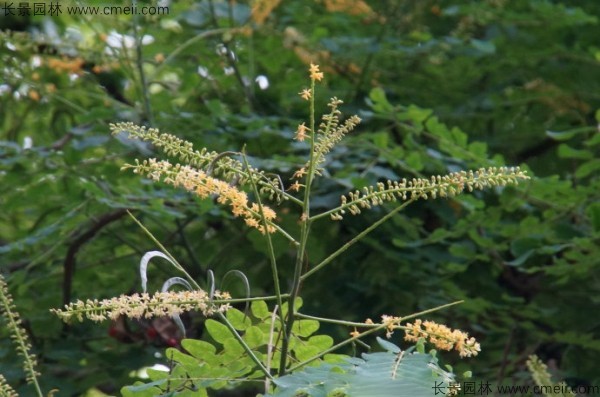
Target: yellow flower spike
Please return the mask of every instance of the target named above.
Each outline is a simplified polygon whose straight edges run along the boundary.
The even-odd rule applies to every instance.
[[[295,181],[288,189],[288,190],[293,191],[299,192],[298,191],[305,186],[301,184],[297,181]]]
[[[305,140],[307,136],[306,133],[308,131],[308,127],[305,126],[305,123],[299,124],[294,139],[299,141],[301,142]]]
[[[303,89],[299,94],[304,100],[308,100],[312,97],[312,93],[310,89]]]
[[[448,351],[453,349],[459,352],[460,357],[465,357],[476,356],[481,350],[480,345],[473,337],[469,337],[468,334],[460,330],[453,330],[445,325],[436,323],[432,321],[422,321],[418,319],[413,323],[408,323],[404,338],[406,341],[417,342],[421,337],[433,345],[438,349]]]
[[[110,299],[79,301],[66,305],[64,309],[50,309],[53,313],[67,323],[75,319],[82,322],[84,318],[97,322],[108,320],[114,320],[121,316],[135,319],[157,317],[168,315],[170,316],[193,310],[202,312],[205,317],[224,312],[231,307],[227,304],[213,304],[210,295],[201,289],[196,291],[181,291],[157,292],[152,295],[146,293],[129,295],[123,295]],[[228,299],[230,295],[215,290],[214,297],[218,299]]]
[[[319,65],[316,65],[311,63],[310,66],[309,70],[310,72],[310,76],[311,80],[316,81],[320,81],[322,80],[324,76],[323,72],[320,72],[319,67]]]

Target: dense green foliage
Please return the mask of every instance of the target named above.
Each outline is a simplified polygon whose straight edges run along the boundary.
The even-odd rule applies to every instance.
[[[79,298],[102,298],[139,290],[138,261],[145,252],[157,248],[123,210],[129,208],[199,281],[207,279],[208,270],[214,270],[219,288],[226,287],[237,297],[246,293],[234,281],[225,286],[219,281],[229,270],[240,269],[247,275],[253,295],[272,295],[272,279],[260,233],[239,227],[239,221],[211,201],[193,198],[184,192],[159,186],[118,170],[136,157],[155,157],[154,148],[135,141],[110,138],[108,123],[123,120],[152,125],[215,151],[238,150],[244,145],[253,165],[290,177],[305,162],[305,147],[292,140],[298,122],[307,114],[297,91],[306,84],[306,63],[318,62],[326,74],[322,107],[330,95],[345,100],[344,110],[364,118],[360,128],[330,154],[325,177],[315,187],[317,211],[338,205],[340,196],[354,186],[369,186],[386,179],[422,177],[470,168],[525,163],[538,178],[522,187],[420,203],[395,216],[313,279],[301,291],[307,312],[361,322],[385,313],[402,315],[464,298],[465,303],[435,315],[442,322],[467,330],[483,343],[474,379],[510,384],[522,381],[528,355],[534,352],[571,384],[600,385],[595,359],[600,349],[600,320],[594,315],[600,303],[600,2],[580,1],[577,8],[563,2],[542,0],[431,1],[259,2],[275,7],[251,14],[251,5],[241,1],[174,1],[167,16],[56,17],[0,17],[0,271],[5,275],[40,362],[44,390],[60,388],[60,395],[78,395],[94,387],[116,394],[120,386],[132,383],[131,370],[154,364],[165,347],[178,343],[177,329],[161,322],[63,325],[47,310]],[[321,261],[337,246],[380,217],[385,209],[379,208],[339,222],[323,220],[315,225],[308,266]],[[0,371],[22,395],[29,395],[12,345],[0,327]],[[171,269],[157,260],[151,269],[150,290],[172,275]],[[185,318],[189,337],[207,337],[201,318]],[[285,238],[273,238],[277,259],[293,261]],[[321,331],[342,338],[350,331],[340,326]],[[270,81],[266,90],[254,80],[262,74]],[[281,268],[282,280],[291,278],[292,266]],[[295,224],[295,216],[282,216],[282,223]],[[130,49],[117,33],[132,37]]]

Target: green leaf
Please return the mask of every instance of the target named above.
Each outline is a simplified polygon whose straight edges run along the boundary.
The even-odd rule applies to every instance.
[[[559,131],[561,132],[547,130],[546,133],[547,136],[557,141],[564,141],[569,140],[575,136],[580,133],[586,133],[595,130],[595,127],[584,127],[580,128],[577,128],[565,131]]]
[[[571,344],[595,351],[600,352],[600,340],[598,340],[596,336],[590,333],[579,333],[572,331],[566,332],[559,332],[555,333],[551,336],[551,340],[558,342]]]
[[[376,87],[371,90],[369,94],[369,98],[371,101],[371,106],[375,112],[382,113],[388,113],[393,111],[393,106],[389,102],[386,97],[385,91],[381,87]]]
[[[558,148],[558,155],[560,158],[579,159],[587,160],[588,159],[592,159],[594,156],[592,152],[588,150],[575,149],[570,146],[566,144],[561,144]]]
[[[268,335],[263,334],[259,327],[255,326],[250,326],[252,327],[247,328],[243,336],[243,338],[250,348],[255,348],[266,344],[268,340]]]
[[[271,316],[271,314],[268,309],[266,302],[262,301],[253,301],[251,304],[251,311],[254,317],[255,317],[261,320]]]
[[[161,386],[165,384],[168,380],[160,380],[156,381],[147,383],[137,382],[133,385],[125,387],[121,389],[121,394],[125,397],[150,397],[157,396],[160,391],[156,386]]]
[[[294,302],[295,310],[297,311],[302,307],[303,303],[303,301],[301,297],[296,297],[295,301]],[[282,307],[281,312],[282,317],[286,318],[288,311],[288,302],[284,302]]]
[[[180,350],[173,348],[168,348],[165,353],[165,356],[170,360],[180,363],[184,365],[197,365],[198,363],[197,359],[180,351]]]
[[[414,170],[416,171],[420,171],[423,169],[424,165],[423,163],[421,154],[417,152],[411,152],[406,158],[405,160],[406,164]]]
[[[512,240],[511,245],[511,253],[515,256],[519,256],[524,254],[532,250],[539,248],[542,244],[540,238],[532,237],[522,237],[524,238],[519,238]]]
[[[323,363],[274,380],[277,387],[274,393],[268,396],[283,397],[290,397],[300,393],[309,396],[328,396],[343,392],[349,396],[382,397],[398,396],[429,397],[436,393],[431,389],[434,385],[438,386],[440,395],[445,394],[450,383],[454,378],[452,374],[440,368],[435,358],[429,354],[411,353],[406,353],[401,356],[395,353],[386,352],[363,354],[362,359],[356,358],[334,365]],[[300,353],[303,358],[310,358],[310,348]],[[392,350],[400,351],[396,345]]]
[[[315,320],[299,320],[294,322],[292,329],[292,332],[296,335],[302,337],[308,337],[318,330],[320,326],[319,322]]]
[[[401,350],[399,347],[392,343],[379,337],[377,337],[377,343],[384,349],[389,352],[396,354],[401,352]]]
[[[207,319],[205,323],[205,327],[211,337],[216,341],[222,344],[226,341],[233,337],[232,332],[223,324],[212,319]]]
[[[416,124],[420,125],[428,119],[432,114],[434,110],[428,109],[424,109],[417,106],[411,104],[408,107],[406,114],[409,120],[410,120]]]
[[[244,354],[245,350],[241,344],[234,336],[228,338],[223,341],[223,348],[224,356],[232,357],[236,358]]]
[[[216,352],[216,347],[209,343],[204,341],[193,339],[185,339],[181,341],[182,347],[190,354],[195,357],[199,359],[203,359],[207,355],[214,355]]]
[[[314,335],[308,339],[308,344],[315,347],[321,351],[323,351],[333,346],[334,342],[333,338],[328,335]]]
[[[152,368],[148,368],[147,367],[146,372],[149,378],[153,380],[157,380],[168,379],[170,375],[169,372],[165,371],[157,370]]]
[[[600,131],[597,130],[599,129],[596,129],[597,133],[596,133],[589,139],[584,142],[584,145],[588,147],[596,146],[596,145],[600,144]]]
[[[522,265],[528,260],[530,256],[532,256],[535,252],[534,250],[530,250],[525,252],[512,261],[508,261],[504,262],[506,265],[513,266],[517,267]]]
[[[600,232],[600,202],[596,202],[591,204],[586,208],[586,213],[590,218],[593,230],[596,232]]]
[[[594,173],[600,170],[600,159],[593,159],[593,160],[586,162],[577,168],[575,175],[578,178],[585,178]]]
[[[300,361],[305,361],[310,359],[314,357],[319,354],[321,350],[318,348],[314,346],[310,345],[299,345],[293,350],[294,352],[295,357]]]
[[[246,329],[251,325],[251,321],[248,316],[239,310],[235,308],[230,308],[226,313],[227,318],[235,329],[242,331]]]
[[[384,149],[388,147],[389,141],[389,134],[385,132],[376,132],[378,133],[373,133],[369,135],[369,137],[372,141],[375,146],[379,148]]]

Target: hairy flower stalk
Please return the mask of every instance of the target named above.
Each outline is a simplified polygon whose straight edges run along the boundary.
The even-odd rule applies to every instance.
[[[552,381],[547,365],[542,362],[536,355],[530,355],[526,363],[527,367],[536,385],[540,387],[543,390],[556,390],[555,386],[562,392],[558,393],[543,393],[547,396],[573,397],[577,395],[563,382],[556,384]]]
[[[347,211],[354,215],[360,214],[362,209],[369,209],[373,206],[377,206],[390,201],[424,199],[442,197],[453,197],[467,190],[471,192],[476,189],[481,190],[485,188],[497,186],[505,186],[511,184],[518,184],[520,179],[529,179],[525,171],[521,171],[519,167],[490,167],[472,171],[461,171],[442,176],[433,176],[429,179],[422,178],[404,179],[398,182],[389,180],[385,183],[381,182],[374,186],[365,187],[362,191],[357,190],[341,197],[341,206],[327,213],[335,220],[341,220]]]
[[[330,101],[328,105],[331,109],[330,113],[323,115],[322,120],[318,128],[317,133],[313,135],[315,139],[313,147],[312,164],[315,174],[320,175],[323,170],[322,164],[326,161],[326,156],[332,149],[339,142],[362,121],[358,116],[354,115],[350,117],[340,124],[341,111],[337,108],[344,102],[334,97]],[[298,128],[295,139],[302,141],[307,138],[313,139],[306,134],[309,128],[305,127],[303,122]],[[304,171],[311,168],[310,159],[301,169],[294,174],[294,178],[298,179],[304,175]]]
[[[404,340],[412,342],[416,342],[422,338],[439,349],[448,351],[453,349],[459,352],[460,357],[467,357],[476,356],[481,350],[480,345],[473,337],[469,337],[467,333],[457,329],[453,330],[442,324],[438,324],[432,321],[422,321],[418,319],[413,323],[406,324],[405,335]]]
[[[217,203],[229,205],[234,216],[243,218],[248,226],[256,228],[262,233],[274,233],[277,229],[272,223],[277,214],[269,207],[263,205],[263,212],[268,224],[266,229],[261,223],[259,207],[256,203],[249,204],[247,194],[224,181],[212,177],[203,171],[191,167],[178,164],[174,165],[167,161],[159,161],[155,159],[149,159],[135,165],[127,165],[122,168],[132,168],[134,173],[143,174],[156,181],[163,181],[176,187],[182,187],[186,190],[194,193],[201,198],[207,198],[214,194],[218,196]]]
[[[224,312],[230,308],[229,304],[213,304],[213,299],[222,300],[230,299],[229,293],[216,291],[213,298],[212,300],[204,290],[197,290],[193,291],[165,292],[157,292],[153,295],[145,294],[122,295],[111,299],[78,301],[65,306],[65,310],[57,309],[50,310],[64,321],[69,322],[75,319],[81,322],[86,318],[96,322],[100,322],[108,319],[115,320],[121,316],[135,319],[177,315],[189,311],[201,311],[205,317]]]
[[[289,199],[290,197],[283,192],[278,179],[271,179],[266,176],[263,171],[259,171],[251,167],[245,168],[242,163],[224,154],[208,150],[204,148],[199,151],[194,149],[192,143],[167,133],[160,133],[158,129],[139,126],[129,122],[110,124],[110,129],[113,135],[121,133],[127,133],[129,138],[150,142],[166,154],[177,158],[184,163],[200,170],[204,170],[212,176],[216,176],[228,182],[234,182],[244,185],[249,185],[252,177],[259,188],[260,192],[268,195],[271,200]]]
[[[40,375],[36,370],[37,362],[36,356],[30,352],[31,348],[26,331],[22,326],[20,317],[15,307],[4,278],[0,274],[0,314],[4,317],[7,324],[7,328],[11,334],[11,338],[16,346],[17,353],[23,357],[23,368],[25,372],[27,382],[35,387],[38,396],[43,396],[36,377]],[[2,382],[0,382],[0,390],[10,390],[7,385],[2,387]]]
[[[0,374],[0,397],[18,397],[18,395],[14,389],[6,382],[6,380],[3,375]]]

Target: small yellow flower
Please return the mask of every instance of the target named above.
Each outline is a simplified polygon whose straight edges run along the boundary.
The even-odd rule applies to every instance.
[[[305,123],[303,123],[299,125],[298,126],[295,137],[294,139],[299,141],[301,142],[305,140],[306,136],[306,132],[308,129],[305,125]]]
[[[206,317],[219,312],[224,312],[231,307],[227,304],[212,304],[212,298],[221,299],[228,299],[230,295],[215,290],[213,297],[203,290],[179,291],[157,292],[152,295],[147,293],[128,295],[123,295],[109,299],[79,301],[66,305],[64,309],[50,309],[53,313],[66,322],[76,319],[81,322],[85,318],[98,322],[110,319],[115,321],[120,315],[135,319],[177,315],[185,312],[194,310],[202,312]]]
[[[319,65],[316,65],[311,63],[310,66],[309,70],[310,72],[310,76],[311,80],[316,81],[320,81],[323,79],[324,75],[319,69]]]
[[[421,338],[427,340],[440,350],[455,350],[459,352],[460,357],[466,357],[475,356],[481,351],[480,344],[476,342],[475,338],[469,337],[467,333],[459,330],[453,330],[442,324],[438,324],[432,321],[422,321],[418,318],[413,324],[409,323],[407,325],[408,329],[405,330],[405,341],[417,342]]]
[[[305,167],[302,167],[293,174],[292,179],[297,179],[301,178],[306,174],[306,170]]]
[[[359,336],[360,336],[360,332],[357,331],[355,327],[354,331],[353,331],[349,333],[351,337],[355,338]]]
[[[304,100],[308,100],[312,97],[312,93],[310,89],[303,89],[299,94]]]
[[[294,191],[298,192],[304,185],[301,184],[297,181],[295,181],[294,184],[291,185],[288,190]]]

